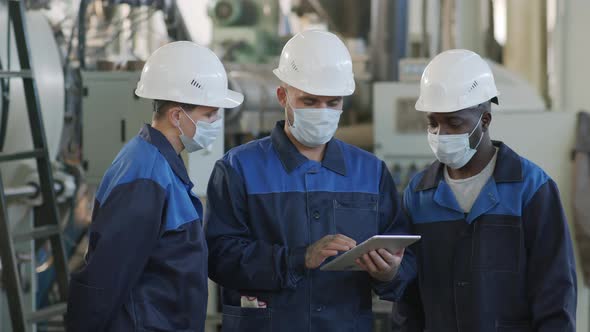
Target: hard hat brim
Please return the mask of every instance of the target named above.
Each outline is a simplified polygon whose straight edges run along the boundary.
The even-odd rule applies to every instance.
[[[228,88],[226,97],[221,100],[217,101],[213,101],[212,100],[211,105],[205,105],[203,106],[208,106],[224,108],[234,108],[239,106],[243,103],[244,99],[244,95],[241,93],[229,89]]]
[[[280,70],[277,68],[273,70],[274,75],[281,81],[286,84],[309,94],[318,96],[337,97],[349,96],[353,94],[357,85],[353,79],[347,88],[340,88],[332,89],[328,88],[310,87],[309,84],[302,84],[291,79]]]
[[[234,108],[241,105],[244,100],[244,94],[228,89],[225,97],[221,98],[217,100],[212,100],[205,102],[199,102],[190,100],[185,98],[181,99],[172,98],[162,95],[163,96],[158,96],[150,94],[146,94],[140,89],[136,89],[135,94],[139,97],[148,99],[159,100],[167,100],[175,102],[184,103],[201,106],[215,107],[224,108]]]
[[[499,101],[498,97],[500,94],[498,91],[497,95],[489,99],[487,99],[473,105],[468,106],[444,107],[429,107],[424,105],[420,97],[415,104],[415,110],[420,112],[429,113],[452,113],[460,111],[467,108],[472,107],[484,102],[489,101],[494,104],[499,105]]]

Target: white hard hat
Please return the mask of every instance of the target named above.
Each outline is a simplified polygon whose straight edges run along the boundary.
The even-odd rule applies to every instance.
[[[355,84],[351,57],[348,50],[342,41],[335,35],[329,32],[317,30],[308,30],[297,34],[289,40],[283,49],[281,54],[278,68],[274,69],[273,73],[283,82],[307,93],[320,96],[349,96],[355,91]]]
[[[418,111],[438,113],[449,113],[472,107],[487,101],[497,102],[498,93],[492,72],[488,64],[477,54],[468,50],[455,49],[443,52],[436,56],[427,66],[421,78],[420,95],[415,107]]]
[[[225,69],[218,57],[210,49],[188,41],[179,41],[170,43],[159,48],[147,59],[135,92],[137,96],[149,99],[171,101],[195,105],[225,108],[232,108],[238,106],[243,102],[244,96],[240,93],[228,89],[228,81]]]

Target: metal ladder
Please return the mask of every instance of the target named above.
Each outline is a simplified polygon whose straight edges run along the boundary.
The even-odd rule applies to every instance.
[[[26,28],[24,1],[16,0],[8,0],[9,18],[12,22],[21,71],[0,71],[0,78],[22,78],[33,145],[33,150],[10,154],[0,154],[0,162],[14,161],[35,158],[39,177],[39,191],[42,196],[42,205],[38,207],[39,214],[42,218],[35,220],[35,225],[32,231],[19,234],[12,234],[8,218],[5,189],[0,175],[0,257],[2,262],[3,280],[8,300],[13,330],[17,332],[27,332],[27,327],[65,314],[68,282],[68,273],[66,256],[59,223],[59,219],[51,165],[36,85],[31,66],[30,50]],[[36,240],[39,239],[50,239],[57,283],[60,298],[57,304],[35,311],[24,310],[23,301],[23,294],[19,277],[14,247],[14,242]]]

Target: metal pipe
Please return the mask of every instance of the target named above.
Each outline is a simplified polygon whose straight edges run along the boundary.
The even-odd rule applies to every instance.
[[[421,56],[425,58],[430,56],[429,43],[428,26],[427,28],[428,16],[428,6],[429,4],[428,0],[422,0],[421,23],[421,37],[422,41],[421,46]]]
[[[547,0],[541,0],[540,3],[540,14],[541,18],[540,23],[539,53],[540,61],[540,68],[538,68],[541,76],[540,81],[540,91],[543,98],[548,109],[551,109],[551,99],[549,91],[548,59],[548,27],[547,22],[548,18],[547,11],[548,9]]]
[[[31,183],[26,185],[17,187],[11,187],[5,188],[4,193],[6,199],[27,198],[32,198],[30,199],[36,198],[39,194],[39,185],[37,184]],[[63,192],[64,186],[58,182],[54,182],[54,190],[57,194]]]
[[[7,199],[14,198],[29,197],[33,197],[37,195],[38,193],[38,188],[32,185],[25,185],[25,186],[9,188],[5,188],[4,193],[4,194]]]
[[[7,70],[0,70],[0,78],[32,78],[32,71],[30,70],[13,71]]]
[[[0,120],[0,151],[4,150],[7,128],[9,111],[10,103],[10,79],[0,79],[0,113],[1,111]],[[0,60],[0,72],[3,70],[2,63]],[[11,48],[7,48],[9,53]],[[7,67],[7,71],[11,69]]]
[[[86,11],[88,4],[88,0],[81,0],[80,2],[78,16],[78,57],[80,69],[85,69],[86,65],[86,60],[85,62],[86,54],[86,25],[85,27],[86,19]]]
[[[441,9],[441,42],[439,47],[439,51],[442,51],[456,48],[457,37],[456,32],[453,28],[456,14],[455,7],[455,0],[442,0]]]
[[[0,93],[2,94],[1,98],[0,107],[0,111],[2,112],[0,120],[0,151],[3,151],[6,139],[6,136],[8,119],[10,103],[10,79],[0,79]],[[6,48],[7,52],[7,56],[6,71],[11,71],[11,41],[10,43],[11,35],[11,19],[8,14],[7,27],[7,46]],[[1,62],[0,63],[0,71],[4,70],[3,69]]]
[[[370,39],[371,59],[371,70],[373,79],[377,81],[393,81],[398,79],[398,65],[399,59],[405,56],[405,49],[407,34],[407,0],[401,0],[394,1],[384,0],[372,0],[371,5]]]

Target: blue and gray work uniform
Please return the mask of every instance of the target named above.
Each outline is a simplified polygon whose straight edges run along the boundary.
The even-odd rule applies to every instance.
[[[307,247],[329,234],[344,234],[359,243],[376,234],[391,233],[406,233],[407,222],[399,205],[394,183],[384,163],[372,155],[336,139],[328,142],[323,162],[312,161],[300,154],[284,132],[284,121],[280,121],[269,136],[230,150],[215,166],[208,186],[208,206],[206,220],[206,236],[210,252],[209,261],[210,277],[223,287],[223,331],[286,331],[370,331],[373,323],[371,292],[373,288],[378,294],[394,297],[395,282],[381,283],[374,280],[365,272],[327,272],[305,269],[305,252]],[[255,308],[241,307],[241,296],[255,297],[267,303],[267,308]]]
[[[493,142],[499,148],[495,170],[476,200],[470,212],[466,215],[459,206],[451,189],[443,177],[444,165],[436,162],[412,180],[404,194],[403,204],[408,213],[414,232],[422,236],[422,240],[413,247],[418,267],[418,278],[407,290],[394,315],[402,331],[435,331],[446,332],[469,331],[489,332],[496,331],[575,331],[576,297],[577,287],[572,243],[556,185],[552,179],[536,165],[519,156],[503,143]]]
[[[106,173],[98,189],[89,235],[89,245],[85,267],[72,275],[69,294],[67,320],[68,331],[77,332],[108,331],[203,331],[207,300],[207,250],[201,222],[202,206],[198,199],[191,191],[192,185],[183,161],[163,134],[146,124],[137,136],[125,145]]]

